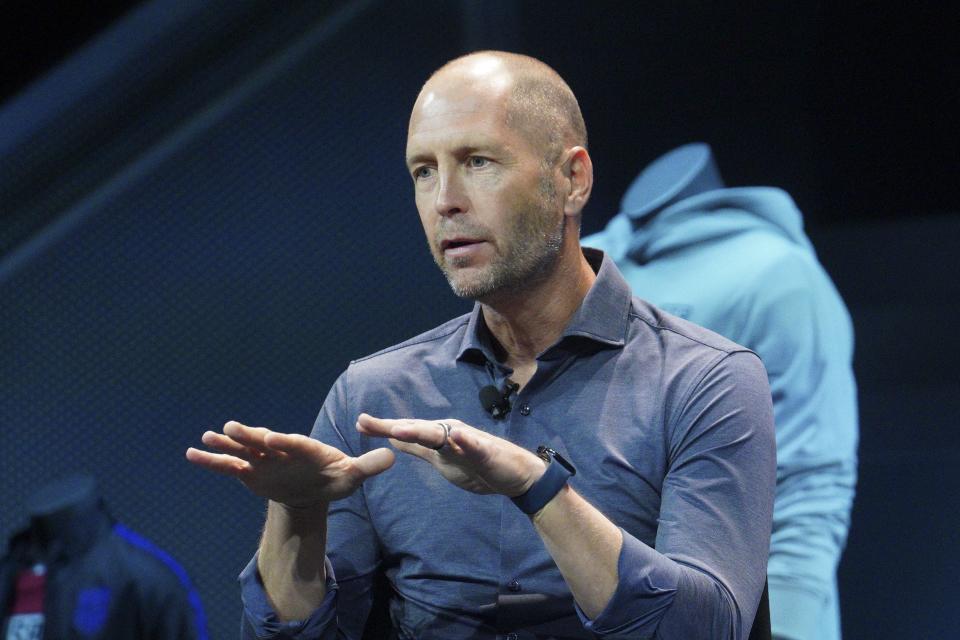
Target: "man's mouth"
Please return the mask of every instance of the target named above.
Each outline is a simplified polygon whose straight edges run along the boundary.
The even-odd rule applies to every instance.
[[[460,255],[468,253],[475,247],[485,242],[484,240],[475,238],[457,237],[442,240],[440,246],[441,252],[448,255]]]

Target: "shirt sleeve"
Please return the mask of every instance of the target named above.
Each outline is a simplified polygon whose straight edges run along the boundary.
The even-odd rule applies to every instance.
[[[604,638],[655,637],[665,639],[747,639],[766,578],[767,551],[770,537],[776,457],[770,394],[763,366],[755,355],[745,351],[728,354],[703,374],[674,414],[670,428],[669,468],[663,483],[660,516],[655,549],[624,532],[619,562],[619,584],[606,609],[591,621],[577,608],[586,629]]]
[[[333,640],[336,636],[336,622],[338,589],[333,570],[328,558],[326,562],[327,592],[323,602],[306,620],[282,622],[271,607],[257,568],[257,555],[255,555],[239,576],[243,606],[243,612],[241,622],[241,639],[246,640],[257,640],[269,638],[279,640]]]
[[[270,605],[256,567],[256,555],[240,577],[243,604],[242,637],[251,640],[276,639],[320,640],[337,639],[361,639],[374,598],[374,578],[380,566],[379,542],[369,518],[363,486],[350,496],[330,504],[327,526],[327,595],[320,607],[305,620],[293,622],[280,622]],[[353,427],[357,417],[350,408],[346,381],[349,369],[334,384],[314,425],[311,436],[352,456],[358,456],[365,452]]]

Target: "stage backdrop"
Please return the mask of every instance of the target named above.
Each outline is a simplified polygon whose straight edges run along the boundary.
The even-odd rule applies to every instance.
[[[808,68],[826,55],[809,42],[833,31],[818,27],[816,12],[765,13],[749,18],[715,9],[565,9],[550,15],[554,3],[491,1],[486,12],[470,2],[193,2],[156,1],[143,4],[0,109],[0,418],[5,437],[0,453],[0,535],[24,524],[24,498],[43,481],[75,470],[94,473],[113,514],[179,558],[199,588],[215,638],[235,637],[240,614],[235,577],[255,549],[265,505],[235,482],[194,469],[183,459],[184,450],[229,419],[307,433],[331,383],[350,360],[411,336],[470,308],[451,295],[426,251],[403,161],[407,113],[423,81],[440,63],[471,48],[502,47],[542,56],[569,79],[584,108],[597,169],[597,187],[583,226],[593,232],[615,212],[620,195],[636,171],[662,151],[694,138],[711,141],[732,184],[778,184],[794,192],[815,223],[814,238],[854,314],[863,421],[862,480],[841,585],[847,637],[946,637],[960,625],[952,599],[960,554],[949,542],[960,525],[956,511],[960,442],[954,425],[958,404],[956,320],[958,219],[941,206],[953,186],[925,190],[912,211],[885,195],[883,183],[861,197],[836,166],[857,154],[833,138],[855,111],[821,122],[809,108],[830,106]],[[876,209],[879,218],[931,213],[928,217],[872,220],[871,205],[883,201],[895,209]],[[897,162],[870,156],[880,173]],[[837,224],[847,206],[855,223]]]

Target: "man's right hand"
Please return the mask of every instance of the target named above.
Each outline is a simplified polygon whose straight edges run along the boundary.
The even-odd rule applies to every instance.
[[[260,427],[249,427],[231,420],[224,425],[222,434],[211,431],[203,433],[202,443],[221,453],[213,453],[193,448],[187,449],[186,456],[191,463],[219,473],[237,478],[253,493],[290,507],[297,508],[325,504],[347,497],[355,491],[364,480],[389,468],[394,462],[394,453],[386,448],[375,449],[355,458],[347,455],[335,448],[303,435],[279,433]]]

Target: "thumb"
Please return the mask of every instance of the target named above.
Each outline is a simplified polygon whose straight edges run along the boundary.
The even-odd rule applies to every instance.
[[[365,478],[379,474],[392,466],[395,460],[395,454],[388,448],[379,448],[368,452],[354,459],[355,469]]]

